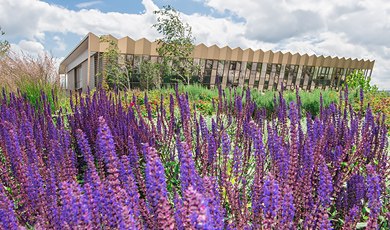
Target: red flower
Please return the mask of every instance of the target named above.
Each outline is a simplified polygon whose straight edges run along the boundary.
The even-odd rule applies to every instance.
[[[131,106],[135,105],[134,104],[133,100],[131,103]]]

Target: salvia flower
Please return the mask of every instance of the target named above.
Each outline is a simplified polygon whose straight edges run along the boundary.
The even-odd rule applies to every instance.
[[[321,202],[323,206],[327,208],[331,204],[331,200],[330,200],[333,189],[332,180],[330,173],[329,173],[327,165],[324,163],[322,163],[319,167],[319,186],[318,193],[319,199]]]
[[[178,148],[179,153],[179,158],[181,162],[180,169],[180,176],[181,186],[183,193],[190,186],[192,185],[199,189],[197,185],[198,183],[198,176],[199,178],[197,171],[195,170],[195,166],[191,150],[187,144],[188,143],[180,143],[179,137],[178,139],[178,146],[181,145],[181,148]]]
[[[367,181],[368,190],[367,193],[368,201],[368,205],[371,210],[370,217],[372,217],[377,216],[380,211],[382,204],[380,197],[382,188],[381,187],[381,179],[379,175],[377,175],[377,174],[371,165],[367,165],[367,174],[368,172]]]
[[[147,152],[147,162],[145,170],[145,176],[147,192],[147,198],[151,206],[154,213],[155,220],[157,224],[158,219],[159,213],[165,213],[164,216],[168,215],[170,219],[173,213],[166,213],[168,209],[167,202],[168,197],[167,196],[167,191],[165,173],[164,168],[159,157],[158,156],[156,150],[152,147],[148,147],[146,144],[144,147]],[[166,223],[171,227],[171,224]]]
[[[283,190],[284,196],[282,204],[282,214],[281,227],[285,229],[291,229],[292,227],[293,222],[295,214],[295,209],[293,200],[293,196],[292,191],[288,186],[289,185],[285,185],[284,192]]]
[[[359,214],[359,208],[358,206],[354,206],[349,212],[349,213],[346,217],[345,222],[343,228],[343,229],[350,230],[354,229],[356,228],[356,224],[358,220]]]
[[[263,198],[262,198],[264,209],[263,207],[265,217],[268,218],[275,218],[280,207],[280,196],[279,185],[277,181],[276,181],[271,173],[268,173],[267,178],[267,179],[264,184],[263,193]]]
[[[208,205],[204,197],[191,186],[184,192],[183,203],[183,207],[185,211],[184,212],[186,220],[184,225],[186,229],[214,229],[214,227],[208,206]]]
[[[3,185],[0,182],[0,229],[4,229],[17,230],[18,228],[17,223],[16,216],[14,212],[14,208],[12,204],[5,194],[4,193]]]
[[[118,192],[120,188],[119,175],[119,160],[116,154],[115,150],[115,146],[111,132],[104,118],[99,116],[99,120],[98,139],[97,144],[98,150],[103,157],[107,166],[107,170],[109,174],[108,179],[109,180],[113,190],[119,195]]]

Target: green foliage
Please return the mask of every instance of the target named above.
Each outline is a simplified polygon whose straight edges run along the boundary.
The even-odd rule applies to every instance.
[[[310,92],[304,91],[300,91],[299,94],[301,98],[302,108],[301,113],[302,111],[302,116],[305,116],[308,110],[313,117],[318,115],[320,111],[320,95],[321,93],[323,98],[324,106],[327,106],[333,102],[338,104],[339,96],[339,92],[332,90],[326,90],[328,91],[316,89]],[[273,114],[275,110],[274,99],[274,95],[275,93],[278,99],[279,95],[279,91],[266,91],[263,93],[259,92],[256,90],[251,90],[251,96],[253,100],[259,108],[265,108],[267,112],[267,116],[269,117]],[[291,103],[292,101],[296,101],[296,95],[295,91],[284,91],[283,95],[286,100],[287,104]],[[349,99],[352,104],[354,101],[352,95]]]
[[[0,56],[2,56],[6,54],[10,48],[10,45],[8,41],[7,40],[1,41],[0,39]],[[5,34],[5,32],[1,30],[1,25],[0,28],[0,34],[3,35]]]
[[[141,89],[145,89],[148,90],[153,87],[157,89],[161,89],[162,79],[162,67],[159,63],[155,62],[151,62],[150,60],[146,59],[141,62],[140,67],[141,74],[139,78],[140,79]]]
[[[274,103],[274,93],[279,94],[275,91],[266,91],[263,93],[259,92],[255,89],[252,89],[251,92],[251,97],[256,104],[257,104],[258,108],[265,108],[267,112],[267,116],[270,117],[272,113],[273,114],[275,110]],[[236,90],[240,93],[242,93],[241,90]]]
[[[216,90],[212,90],[208,89],[203,86],[199,84],[195,84],[189,85],[179,84],[178,87],[179,91],[181,91],[187,93],[188,93],[189,99],[191,101],[195,101],[199,100],[210,101],[213,99],[211,98],[217,98],[218,96],[218,91]]]
[[[131,66],[120,53],[117,43],[113,40],[112,40],[107,37],[100,37],[100,42],[103,43],[105,42],[108,43],[108,47],[106,48],[106,52],[103,53],[103,58],[107,64],[104,69],[104,80],[107,84],[110,89],[115,88],[115,84],[119,90],[124,90],[122,89],[130,90],[131,86]]]
[[[374,92],[378,91],[378,89],[376,85],[372,86],[370,84],[371,78],[370,76],[366,77],[362,71],[355,70],[355,71],[345,78],[348,85],[351,89],[358,89],[362,88],[365,93],[368,92]]]
[[[216,102],[218,101],[218,89],[209,89],[199,84],[188,85],[180,84],[178,86],[179,93],[188,94],[191,109],[193,108],[191,104],[195,104],[196,108],[202,113],[211,115],[215,112],[212,105],[212,99]],[[320,94],[322,94],[324,106],[329,106],[330,103],[339,103],[339,92],[334,90],[324,90],[316,89],[310,92],[304,91],[300,91],[299,94],[301,98],[302,109],[301,110],[303,118],[308,110],[313,117],[318,116],[320,111]],[[256,103],[258,108],[266,108],[267,116],[269,119],[275,111],[274,96],[279,97],[279,91],[271,91],[259,92],[255,89],[251,89],[251,98]],[[149,92],[149,99],[152,104],[160,104],[160,95],[162,94],[166,101],[169,101],[169,94],[175,94],[174,88],[167,86]],[[244,90],[239,88],[229,90],[229,88],[224,88],[228,103],[230,103],[230,93],[234,98],[234,92],[235,90],[237,95],[242,95]],[[293,101],[296,101],[296,95],[295,91],[286,91],[283,92],[283,96],[288,104]],[[351,90],[349,94],[349,101],[355,108],[357,103],[355,100],[359,92]],[[144,93],[136,93],[139,102],[143,100]]]
[[[191,76],[198,70],[198,66],[195,66],[192,58],[188,58],[194,49],[194,43],[195,39],[192,35],[191,28],[188,23],[183,23],[179,12],[169,5],[165,6],[164,5],[162,10],[154,11],[154,14],[159,15],[157,19],[157,23],[153,25],[163,37],[157,41],[159,46],[156,50],[162,58],[163,56],[163,64],[164,72],[171,76],[176,75],[180,77],[186,84],[190,83]]]

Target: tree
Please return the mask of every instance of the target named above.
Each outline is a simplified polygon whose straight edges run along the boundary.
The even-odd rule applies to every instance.
[[[154,86],[155,88],[159,89],[161,86],[162,81],[161,79],[161,75],[162,71],[161,66],[158,62],[151,62],[150,60],[146,59],[141,62],[140,66],[140,70],[141,74],[139,78],[140,78],[140,82],[142,87],[147,89],[148,90],[150,89],[149,88]]]
[[[350,88],[354,89],[358,89],[362,88],[365,93],[370,92],[374,92],[378,91],[378,89],[376,85],[371,86],[370,81],[371,83],[371,78],[370,76],[366,77],[363,71],[361,71],[355,70],[354,72],[350,73],[350,75],[346,77],[346,82]]]
[[[179,12],[169,5],[165,6],[162,7],[164,8],[153,13],[160,16],[157,19],[157,23],[152,26],[156,28],[159,33],[163,35],[164,38],[158,39],[158,48],[156,49],[160,56],[163,57],[163,63],[164,71],[169,73],[169,75],[178,75],[188,84],[190,83],[190,79],[194,72],[198,71],[198,66],[194,66],[193,59],[188,57],[195,48],[194,43],[195,39],[192,35],[192,30],[189,24],[182,22]]]
[[[131,86],[131,66],[126,60],[120,53],[117,43],[113,40],[102,36],[100,38],[100,42],[107,42],[108,46],[102,56],[106,63],[104,70],[104,81],[108,86],[111,90],[116,85],[119,90],[124,90],[122,89],[130,90]]]
[[[2,56],[8,52],[10,47],[10,45],[8,41],[7,40],[1,41],[0,39],[0,56]],[[5,32],[1,30],[1,25],[0,27],[0,32],[2,36],[3,34],[4,36]]]

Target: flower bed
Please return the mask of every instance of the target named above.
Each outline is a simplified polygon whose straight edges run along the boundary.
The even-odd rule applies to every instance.
[[[232,93],[229,97],[219,87],[219,97],[214,103],[212,116],[199,114],[196,104],[190,103],[187,96],[176,91],[168,97],[157,101],[145,95],[143,101],[145,112],[141,111],[140,101],[134,95],[130,99],[101,90],[93,94],[74,95],[70,102],[71,111],[61,111],[53,115],[46,97],[42,97],[42,107],[38,110],[23,98],[12,95],[1,100],[0,115],[0,183],[0,226],[4,229],[30,228],[39,229],[234,229],[351,229],[367,225],[367,229],[388,227],[389,212],[388,189],[390,167],[387,152],[387,129],[382,116],[374,116],[369,105],[363,118],[362,113],[354,113],[346,97],[339,99],[347,102],[324,107],[321,99],[319,116],[314,118],[309,114],[302,118],[300,97],[289,105],[282,96],[275,97],[276,111],[271,120],[266,119],[266,110],[257,108],[248,90],[243,100],[241,94]]]

